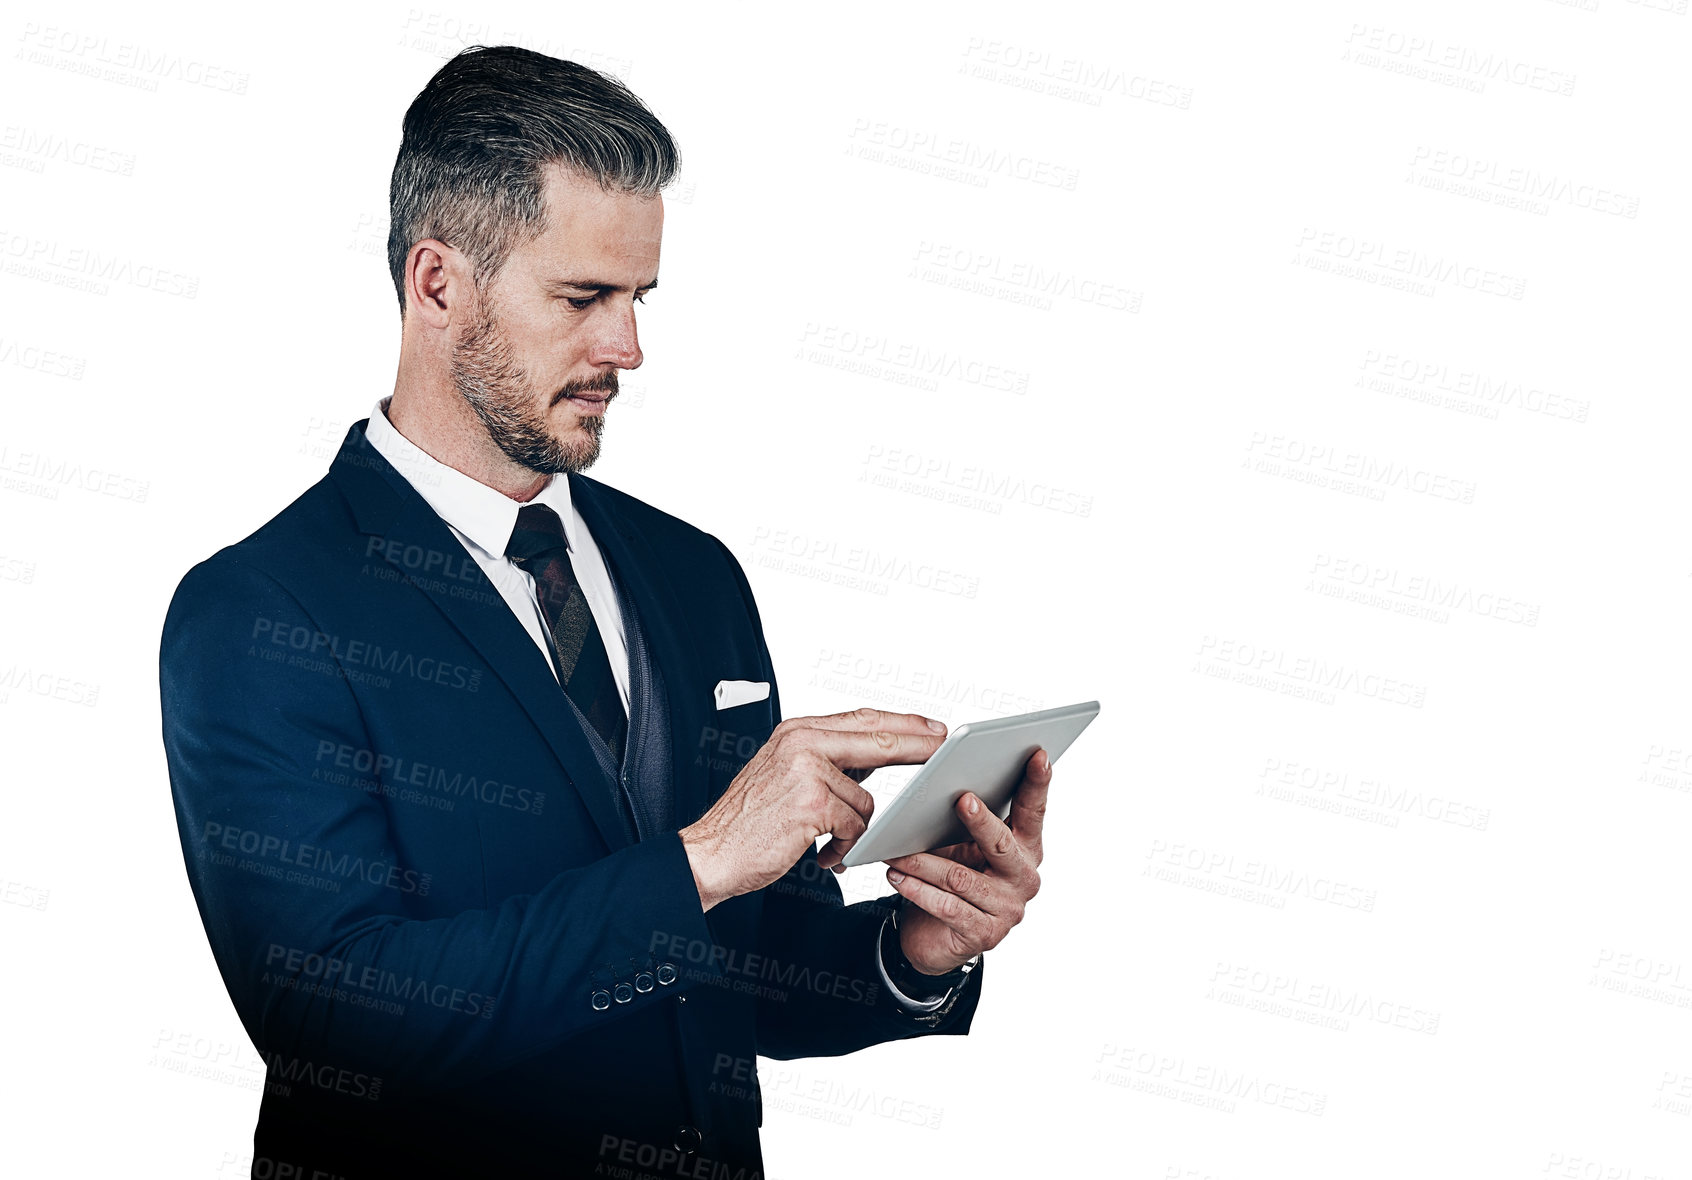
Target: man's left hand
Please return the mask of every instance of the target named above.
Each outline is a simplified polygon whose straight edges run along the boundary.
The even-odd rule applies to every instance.
[[[925,974],[942,975],[997,945],[1022,920],[1027,902],[1037,894],[1040,883],[1037,867],[1042,859],[1041,836],[1051,774],[1050,759],[1042,748],[1029,758],[1006,825],[971,791],[958,800],[957,813],[974,839],[931,851],[888,860],[888,881],[912,904],[899,920],[900,949],[913,966]]]

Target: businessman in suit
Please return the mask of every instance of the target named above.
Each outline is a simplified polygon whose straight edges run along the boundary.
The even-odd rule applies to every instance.
[[[253,1177],[613,1175],[759,1177],[757,1057],[833,1056],[894,1039],[967,1032],[982,989],[981,954],[1004,938],[1036,891],[1049,767],[1044,750],[1031,757],[1008,825],[968,795],[959,804],[970,842],[889,862],[894,896],[846,906],[831,871],[866,826],[873,802],[859,782],[874,767],[926,760],[945,728],[923,717],[870,710],[784,720],[756,604],[740,564],[717,538],[581,473],[594,462],[621,371],[641,364],[634,307],[657,287],[663,188],[677,167],[669,133],[622,84],[583,67],[515,48],[472,49],[447,63],[408,109],[391,191],[390,262],[403,320],[395,389],[350,429],[327,475],[256,532],[189,570],[170,604],[160,649],[164,739],[185,864],[219,971],[268,1072],[254,1139]]]

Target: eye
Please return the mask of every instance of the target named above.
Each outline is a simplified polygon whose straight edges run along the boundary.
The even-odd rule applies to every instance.
[[[594,303],[597,296],[580,298],[572,297],[565,297],[565,301],[575,310],[585,310]]]
[[[644,293],[635,293],[634,298],[635,302],[644,303],[645,299]]]

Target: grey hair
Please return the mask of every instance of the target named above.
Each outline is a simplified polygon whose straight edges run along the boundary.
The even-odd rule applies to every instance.
[[[407,110],[390,188],[389,265],[403,319],[406,303],[405,263],[414,243],[433,238],[454,246],[472,261],[474,282],[479,290],[500,270],[513,248],[545,231],[545,168],[557,162],[599,183],[607,192],[654,196],[675,177],[680,155],[667,129],[621,81],[590,68],[514,46],[472,46],[453,57],[430,80]]]

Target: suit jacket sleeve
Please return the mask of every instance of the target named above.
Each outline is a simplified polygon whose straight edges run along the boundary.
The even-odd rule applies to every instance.
[[[162,733],[190,881],[223,979],[248,1033],[262,1049],[347,1068],[368,1067],[394,1082],[459,1086],[659,1000],[656,995],[596,1012],[590,1000],[599,964],[650,959],[655,931],[708,940],[710,936],[685,852],[676,833],[628,846],[583,867],[562,872],[536,892],[446,918],[421,918],[413,894],[387,886],[383,871],[397,862],[383,800],[355,787],[321,782],[314,771],[325,743],[372,748],[356,697],[331,656],[313,649],[323,630],[275,577],[241,559],[237,550],[195,566],[179,585],[164,626],[161,653]],[[337,873],[338,890],[310,889],[260,873],[214,868],[213,856],[239,856],[264,842],[285,842],[294,856],[309,846],[354,859],[362,871]],[[262,656],[269,651],[323,661],[322,674],[286,673]],[[713,963],[698,965],[664,994],[722,980]],[[285,627],[301,642],[265,645],[272,629]]]
[[[899,902],[897,895],[846,905],[834,873],[819,867],[814,847],[779,880],[764,888],[758,953],[766,958],[774,977],[803,981],[759,995],[757,1019],[758,1053],[776,1059],[845,1054],[878,1043],[934,1033],[958,1035],[967,1034],[982,988],[983,960],[937,1011],[926,1013],[906,1008],[883,986],[877,964],[879,932],[888,909]],[[737,558],[723,545],[758,636],[764,675],[770,682],[775,720],[782,719],[773,666],[752,592]]]

